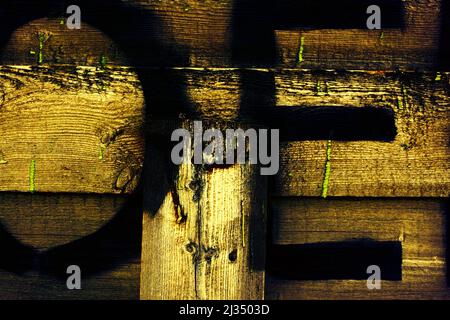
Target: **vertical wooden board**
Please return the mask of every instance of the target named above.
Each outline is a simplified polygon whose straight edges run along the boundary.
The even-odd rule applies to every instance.
[[[143,224],[140,299],[172,300],[183,299],[196,299],[196,265],[198,257],[198,233],[197,229],[198,205],[193,199],[194,191],[189,188],[189,182],[193,179],[194,166],[182,164],[179,169],[179,176],[183,180],[175,187],[168,191],[159,209],[155,212],[144,211]],[[144,197],[152,197],[152,190],[144,191]],[[153,179],[150,175],[146,174],[147,179]]]
[[[150,149],[153,154],[152,161],[146,164],[145,178],[161,181],[144,191],[144,201],[153,202],[144,206],[141,283],[141,299],[262,299],[264,294],[265,219],[266,179],[261,176],[257,166],[248,164],[215,167],[185,163],[178,167],[172,166],[176,174],[170,176],[167,162],[165,173],[161,174],[161,169],[153,161],[158,162],[157,147]],[[181,126],[192,129],[192,123],[186,122]],[[154,201],[159,194],[164,194],[159,203]],[[172,161],[168,158],[160,157],[160,161]],[[156,190],[162,185],[161,190]]]
[[[198,293],[200,299],[262,299],[264,295],[264,236],[265,214],[264,185],[254,185],[261,180],[253,170],[247,166],[236,165],[228,169],[215,168],[210,172],[206,173],[204,191],[201,202],[201,248],[203,257],[198,267]]]

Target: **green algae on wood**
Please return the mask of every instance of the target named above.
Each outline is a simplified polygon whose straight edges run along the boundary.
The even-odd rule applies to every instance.
[[[331,149],[332,141],[330,138],[327,142],[326,157],[325,172],[322,187],[322,192],[321,194],[322,198],[327,198],[331,171]]]
[[[108,62],[108,58],[104,55],[101,55],[101,56],[99,60],[100,65],[101,69],[105,69]]]
[[[31,49],[29,50],[29,54],[32,55],[37,55],[37,62],[38,64],[42,64],[44,59],[44,53],[43,53],[45,41],[46,43],[52,36],[51,34],[43,33],[44,32],[39,32],[38,35],[38,40],[39,42],[38,47],[38,51],[36,52],[35,50]]]
[[[304,44],[304,39],[303,35],[300,39],[300,45],[298,55],[298,64],[302,63],[304,59],[303,60]]]
[[[107,146],[107,144],[105,144],[101,143],[100,146],[99,151],[99,155],[98,159],[100,160],[104,160],[104,156]]]
[[[29,189],[31,193],[37,192],[36,191],[36,186],[35,182],[36,174],[36,162],[35,160],[31,160],[29,168]]]

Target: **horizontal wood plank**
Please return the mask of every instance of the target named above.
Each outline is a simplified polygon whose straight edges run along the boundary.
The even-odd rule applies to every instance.
[[[239,118],[262,123],[273,128],[279,128],[289,136],[296,133],[296,125],[309,121],[292,117],[289,111],[301,108],[359,108],[369,107],[384,108],[393,112],[396,135],[393,141],[371,141],[355,134],[353,141],[331,141],[331,171],[328,189],[328,196],[413,196],[448,197],[450,188],[449,115],[450,113],[448,73],[407,73],[399,72],[319,71],[284,69],[279,70],[267,69],[223,69],[181,68],[169,70],[173,78],[181,79],[190,99],[190,111],[195,110],[203,118],[220,118],[230,120]],[[296,136],[281,144],[280,155],[280,170],[274,181],[273,194],[285,196],[320,196],[323,192],[324,171],[326,160],[327,140],[296,141]],[[182,97],[169,96],[170,104],[183,105]],[[332,128],[320,127],[329,138]],[[392,123],[374,123],[371,125],[383,127]],[[350,131],[359,124],[348,124]]]
[[[350,199],[323,200],[308,198],[302,199],[276,199],[272,204],[273,228],[274,242],[280,244],[304,243],[338,241],[353,239],[369,238],[380,241],[400,241],[402,246],[402,281],[382,281],[382,290],[367,290],[366,281],[356,280],[300,281],[289,281],[267,275],[267,298],[286,299],[425,299],[450,298],[450,293],[446,281],[446,216],[449,204],[444,200],[430,199]]]
[[[447,197],[450,193],[450,181],[449,118],[448,82],[435,81],[435,75],[412,77],[408,75],[345,73],[328,78],[327,73],[317,76],[288,73],[281,74],[277,81],[277,104],[284,106],[333,106],[337,105],[386,107],[395,111],[395,122],[397,134],[393,142],[365,141],[330,141],[331,167],[327,195],[334,196],[424,196]],[[287,141],[281,148],[281,160],[280,171],[275,180],[274,194],[286,196],[319,196],[323,193],[327,148],[327,141]],[[316,94],[312,87],[316,78]]]
[[[137,300],[139,297],[139,283],[140,261],[136,260],[116,267],[111,270],[87,279],[82,279],[82,290],[68,290],[66,284],[66,279],[60,279],[42,275],[36,272],[31,272],[23,275],[19,275],[1,270],[0,273],[0,283],[2,284],[0,290],[0,298],[3,300],[101,300]]]
[[[61,194],[46,194],[0,193],[0,248],[2,252],[0,263],[0,299],[139,299],[139,290],[141,227],[142,197],[136,196]],[[78,265],[81,269],[81,280],[82,290],[68,290],[66,286],[67,275],[66,270],[69,265]]]
[[[89,235],[95,232],[113,218],[126,202],[125,196],[105,195],[71,194],[36,194],[14,193],[0,193],[0,222],[5,231],[23,244],[41,250],[65,244]]]
[[[403,20],[404,26],[400,28],[384,28],[377,30],[351,29],[347,30],[337,29],[329,29],[313,30],[306,28],[297,31],[281,30],[276,30],[277,47],[280,52],[280,62],[283,66],[324,69],[334,68],[351,69],[391,70],[398,68],[405,70],[425,70],[435,68],[439,69],[439,61],[440,47],[445,45],[441,43],[441,28],[440,20],[444,15],[442,0],[433,1],[403,1],[404,7],[404,17],[398,17],[399,22]],[[302,62],[299,61],[299,52],[302,46]],[[383,17],[381,23],[383,27]]]
[[[134,69],[117,67],[104,70],[79,67],[5,67],[3,69],[3,102],[0,111],[2,140],[0,144],[1,165],[0,191],[31,191],[34,185],[35,191],[119,193],[132,191],[137,184],[143,156],[143,143],[142,134],[144,94],[152,101],[150,108],[152,114],[163,114],[169,119],[177,119],[180,113],[184,116],[229,120],[241,119],[294,133],[297,120],[282,112],[299,108],[332,107],[336,109],[348,107],[356,108],[365,107],[384,108],[393,112],[397,134],[393,142],[367,141],[332,141],[331,170],[328,192],[329,196],[429,196],[446,197],[449,193],[449,153],[448,146],[449,86],[447,73],[356,72],[258,69],[200,68],[136,69],[144,83],[142,90]],[[295,196],[319,196],[322,192],[327,142],[323,140],[298,141],[293,137],[281,145],[280,173],[275,177],[274,195]],[[277,120],[273,117],[260,117],[268,112],[273,115],[280,114]],[[161,83],[155,88],[149,85]],[[355,140],[363,139],[355,135]]]
[[[131,192],[137,184],[143,159],[143,142],[142,129],[144,100],[140,83],[135,73],[121,68],[113,70],[99,70],[93,67],[65,67],[57,68],[22,66],[2,66],[0,70],[1,101],[0,106],[0,191],[45,192],[79,192],[112,193]]]
[[[16,30],[3,51],[1,60],[2,64],[27,64],[36,61],[36,57],[29,54],[30,50],[38,45],[36,36],[39,32],[53,35],[45,44],[43,63],[78,63],[97,66],[102,55],[112,64],[128,64],[132,60],[135,66],[174,66],[199,67],[266,66],[291,67],[332,69],[339,68],[381,70],[435,70],[442,67],[441,56],[445,31],[441,27],[440,21],[448,15],[443,7],[443,0],[403,0],[404,14],[397,19],[404,22],[402,27],[377,30],[342,28],[304,26],[295,30],[276,30],[277,26],[269,24],[275,11],[283,19],[282,9],[270,10],[272,6],[277,6],[278,2],[263,1],[237,2],[226,0],[201,2],[194,0],[172,1],[168,0],[156,1],[137,0],[129,1],[108,1],[108,11],[103,10],[103,0],[93,1],[82,1],[80,5],[83,13],[83,30],[68,30],[65,26],[65,9],[59,4],[49,8],[49,17],[30,21]],[[17,13],[19,9],[29,6],[27,0],[21,0],[21,6],[15,2],[5,4],[10,11]],[[308,3],[299,4],[292,1],[293,7],[290,11],[301,11]],[[116,30],[108,21],[123,20],[121,30]],[[28,15],[32,18],[34,7],[30,7]],[[369,16],[362,10],[360,20]],[[243,61],[241,55],[254,57]],[[267,63],[259,63],[259,58]]]

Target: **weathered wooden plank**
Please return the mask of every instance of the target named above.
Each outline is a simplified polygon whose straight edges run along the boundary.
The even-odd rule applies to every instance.
[[[1,51],[0,60],[2,64],[15,65],[34,65],[43,64],[47,65],[72,64],[87,66],[116,65],[130,65],[126,55],[108,35],[87,23],[82,23],[80,30],[67,28],[65,19],[62,13],[60,18],[42,18],[30,21],[16,29],[12,33],[6,45]]]
[[[66,279],[59,279],[54,277],[44,276],[36,272],[32,272],[22,275],[0,270],[0,298],[3,300],[39,300],[43,299],[48,300],[137,300],[139,297],[139,278],[140,268],[139,259],[132,262],[125,263],[103,273],[86,279],[82,278],[82,290],[68,290],[66,284]]]
[[[142,196],[133,196],[103,195],[58,194],[44,194],[2,193],[0,197],[0,248],[2,252],[0,263],[0,298],[8,299],[137,299],[139,290],[141,227]],[[66,286],[66,268],[71,265],[78,265],[81,269],[81,280],[82,290],[68,290]]]
[[[442,129],[443,124],[447,126],[448,120],[440,121],[441,128],[430,128],[438,132],[436,136],[426,136],[426,142],[409,150],[404,144],[397,141],[391,144],[380,142],[332,142],[331,168],[327,184],[327,192],[328,196],[411,197],[427,196],[442,197],[449,197],[450,179],[449,154],[446,139],[437,140],[439,136],[448,137],[448,129]],[[304,142],[289,143],[281,148],[281,157],[280,172],[276,177],[275,186],[273,194],[287,196],[320,196],[324,194],[325,184],[325,170],[327,143],[322,141]]]
[[[329,28],[320,30],[310,30],[306,28],[296,31],[280,30],[276,31],[277,46],[280,51],[280,57],[282,65],[292,67],[297,66],[309,68],[325,69],[332,68],[377,70],[389,70],[398,67],[405,70],[422,70],[439,68],[439,55],[441,43],[441,18],[444,14],[442,7],[444,1],[438,0],[434,1],[403,1],[404,7],[404,17],[398,17],[399,21],[403,20],[404,26],[400,28],[383,28],[379,30],[356,29],[346,30],[333,29]],[[299,49],[302,45],[302,62],[299,61]]]
[[[0,222],[5,231],[22,243],[38,250],[42,250],[65,244],[89,235],[95,232],[112,219],[125,203],[126,199],[122,196],[111,195],[49,194],[0,193]]]
[[[91,67],[72,67],[68,66],[57,68],[22,66],[3,66],[0,70],[1,103],[0,108],[0,191],[45,192],[80,192],[113,193],[129,192],[135,189],[143,159],[143,142],[142,131],[144,98],[137,75],[126,68],[106,69],[102,70]]]
[[[342,68],[380,70],[394,70],[398,68],[406,70],[436,70],[442,65],[440,50],[443,40],[440,19],[446,15],[443,6],[443,0],[404,0],[404,16],[398,16],[400,27],[377,30],[331,28],[314,30],[314,26],[304,26],[299,30],[274,30],[278,27],[272,24],[276,12],[278,21],[283,19],[282,9],[275,9],[282,4],[273,1],[235,2],[227,0],[211,1],[184,0],[179,1],[164,0],[160,1],[132,0],[120,1],[81,1],[84,23],[93,25],[97,30],[86,26],[81,30],[65,30],[60,18],[35,20],[16,31],[3,52],[2,64],[27,64],[35,58],[29,55],[30,49],[36,46],[35,32],[53,33],[45,48],[45,63],[72,63],[76,62],[96,66],[102,54],[112,63],[122,64],[129,60],[124,56],[132,57],[136,66],[172,65],[198,67],[226,67],[242,65],[269,66],[271,60],[280,67],[321,68],[325,69]],[[308,4],[291,1],[292,7],[287,14],[298,11],[300,16]],[[50,7],[52,15],[66,16],[61,4]],[[116,29],[108,21],[124,20],[121,31]],[[299,53],[303,37],[302,63],[299,63]],[[243,61],[241,55],[254,56],[253,60]],[[361,11],[361,20],[368,16],[365,11]],[[15,2],[8,5],[13,7],[19,5]],[[118,47],[124,48],[126,53],[119,51]],[[324,1],[323,8],[330,2]],[[103,10],[103,6],[108,6],[108,10]],[[29,15],[33,16],[31,7]],[[27,7],[25,3],[20,8]]]
[[[421,202],[396,200],[353,200],[301,198],[274,198],[271,203],[272,229],[272,241],[276,244],[300,244],[333,241],[342,241],[353,239],[367,238],[379,241],[400,241],[403,231],[401,218],[397,215],[402,208],[408,211],[418,210],[420,212],[434,209],[426,206],[430,204],[425,200]],[[380,212],[380,205],[383,210]]]
[[[301,244],[332,241],[341,241],[366,238],[378,241],[404,241],[408,238],[409,243],[417,241],[430,241],[434,239],[435,226],[444,227],[445,204],[443,200],[431,199],[409,199],[405,198],[395,199],[390,198],[376,199],[345,198],[341,199],[287,198],[273,198],[271,205],[273,244]],[[422,254],[429,248],[436,245],[443,247],[443,243],[423,243],[421,250]]]
[[[449,179],[448,127],[449,97],[448,74],[356,72],[254,69],[250,70],[230,69],[177,68],[167,70],[151,69],[138,71],[145,79],[144,93],[152,100],[151,113],[164,113],[177,118],[179,113],[192,114],[206,118],[233,120],[239,118],[274,127],[281,127],[281,132],[295,133],[295,125],[300,119],[289,117],[289,107],[334,107],[336,113],[339,107],[368,107],[385,108],[394,111],[397,136],[393,143],[377,142],[332,142],[332,168],[329,194],[340,196],[348,195],[403,196],[447,196]],[[30,164],[35,160],[35,187],[37,191],[76,192],[129,192],[136,184],[143,151],[141,132],[143,97],[137,78],[130,69],[114,68],[99,70],[77,67],[72,75],[66,68],[30,67],[4,67],[4,95],[2,107],[2,140],[0,147],[2,158],[0,184],[1,190],[30,191]],[[324,141],[291,141],[282,146],[280,172],[275,182],[275,194],[316,196],[321,194],[326,147]],[[22,132],[20,124],[26,124],[26,133]],[[149,86],[156,83],[166,83],[155,88]],[[322,133],[328,135],[328,128],[322,127]],[[106,108],[99,112],[95,111],[100,105]],[[21,98],[12,98],[22,90]],[[279,118],[263,116],[279,114]],[[23,103],[30,112],[23,112]],[[38,86],[45,95],[35,91]],[[355,140],[364,139],[355,134]]]
[[[270,61],[270,55],[274,52],[276,65],[282,67],[294,67],[298,65],[298,56],[301,37],[304,36],[304,44],[302,68],[333,68],[368,69],[374,70],[383,69],[393,70],[399,68],[410,70],[439,68],[440,20],[442,0],[425,1],[415,0],[404,1],[404,17],[399,16],[398,20],[404,21],[402,27],[393,29],[384,29],[382,40],[378,31],[333,29],[317,30],[307,30],[312,27],[305,26],[303,32],[275,31],[277,25],[271,25],[272,21],[283,19],[283,12],[276,8],[284,2],[264,1],[218,1],[200,2],[193,0],[174,2],[164,1],[152,2],[135,0],[130,2],[155,13],[161,20],[163,26],[172,32],[174,41],[188,49],[188,66],[235,66],[243,63],[239,58],[241,52],[255,53],[253,60],[244,62],[248,67],[254,64],[259,65],[258,56],[263,61]],[[292,8],[287,15],[291,15],[298,10],[301,17],[302,5],[309,4],[290,1]],[[361,21],[369,15],[362,11]],[[326,0],[321,9],[328,10]],[[344,10],[334,14],[346,14]],[[272,16],[277,13],[277,18]]]
[[[439,76],[417,76],[386,74],[375,75],[352,73],[344,73],[342,79],[339,75],[335,79],[318,77],[316,83],[320,87],[313,95],[309,76],[294,75],[288,73],[278,77],[277,103],[284,106],[329,106],[338,105],[387,107],[395,111],[396,138],[393,142],[361,141],[331,141],[331,171],[327,195],[338,196],[430,196],[445,197],[449,196],[450,177],[449,156],[449,115],[448,84]],[[327,140],[286,142],[281,148],[281,160],[280,171],[276,178],[274,194],[289,196],[319,196],[323,193],[327,146]],[[379,126],[386,125],[380,122]]]
[[[173,168],[174,172],[172,177],[169,172],[161,173],[159,169],[164,161],[169,162],[170,150],[158,149],[155,139],[148,150],[154,155],[146,166],[145,178],[158,180],[159,189],[148,187],[144,193],[144,208],[141,281],[141,299],[262,299],[264,295],[265,211],[267,207],[265,196],[266,181],[260,176],[256,166],[250,164],[213,167],[185,163]],[[185,121],[181,126],[192,130],[192,123]],[[161,202],[154,203],[160,194]]]
[[[371,238],[377,240],[393,240],[400,241],[402,246],[402,281],[382,281],[382,290],[367,290],[366,281],[356,280],[304,281],[289,281],[267,275],[267,298],[286,299],[435,299],[450,298],[450,293],[446,281],[446,217],[448,205],[445,200],[431,199],[340,199],[333,200],[302,199],[277,199],[272,206],[274,223],[274,243],[283,244],[340,241],[352,238]]]
[[[449,193],[450,176],[449,171],[449,94],[448,75],[444,73],[406,73],[323,71],[318,72],[305,70],[299,71],[286,69],[278,70],[262,69],[246,70],[224,69],[182,69],[172,71],[175,78],[184,78],[184,87],[195,104],[194,108],[203,117],[245,118],[281,129],[281,133],[288,140],[295,140],[296,124],[308,124],[308,114],[302,113],[303,119],[292,117],[290,111],[298,108],[333,107],[333,112],[338,113],[339,108],[351,107],[358,108],[371,107],[392,110],[397,134],[392,142],[360,141],[368,138],[360,137],[355,129],[354,141],[331,141],[331,171],[328,195],[333,196],[427,196],[447,197]],[[280,150],[281,162],[280,171],[275,180],[274,194],[289,196],[318,196],[322,195],[327,141],[291,141],[283,143]],[[333,127],[321,126],[320,117],[315,117],[315,122],[322,136],[329,136]],[[168,99],[174,104],[180,104],[184,101],[174,96]],[[370,125],[382,127],[391,127],[390,122]],[[357,125],[347,124],[347,131],[351,132]],[[346,140],[351,140],[351,135],[347,134]],[[391,133],[385,140],[391,141]],[[367,131],[375,131],[369,127]]]
[[[283,300],[351,300],[395,300],[399,299],[406,300],[429,300],[450,299],[450,294],[447,289],[445,281],[442,278],[443,274],[441,273],[438,279],[430,272],[434,271],[426,268],[421,268],[420,272],[427,274],[427,276],[422,276],[421,280],[414,283],[409,282],[383,281],[381,290],[368,290],[366,284],[366,280],[340,280],[318,281],[296,281],[272,279],[269,275],[267,278],[266,299]],[[402,270],[406,271],[407,267]]]

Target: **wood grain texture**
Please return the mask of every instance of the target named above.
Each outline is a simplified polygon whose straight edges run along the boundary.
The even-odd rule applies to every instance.
[[[86,66],[95,66],[100,67],[103,56],[107,65],[129,65],[129,62],[125,54],[109,36],[100,30],[82,21],[81,29],[69,29],[66,25],[65,14],[58,18],[43,18],[32,20],[16,29],[11,35],[8,41],[1,51],[0,57],[2,64],[15,65],[36,65],[40,64],[51,65],[76,64]],[[44,36],[42,49],[39,49],[39,35]],[[42,51],[42,61],[39,61],[39,51]]]
[[[382,290],[367,290],[366,281],[357,280],[303,281],[290,281],[277,279],[268,275],[266,291],[268,299],[410,299],[449,299],[450,295],[446,280],[446,249],[447,243],[446,234],[448,203],[442,200],[432,199],[344,199],[330,200],[283,198],[276,200],[272,205],[274,222],[273,231],[275,243],[282,244],[340,241],[359,238],[370,238],[376,240],[401,241],[403,255],[402,262],[402,281],[382,281]]]
[[[19,275],[1,270],[0,273],[0,299],[5,300],[107,300],[137,300],[139,297],[139,277],[140,266],[139,259],[119,266],[88,279],[82,279],[82,290],[68,290],[66,286],[66,279],[59,279],[43,275],[36,272],[31,272],[23,275]]]
[[[28,192],[34,189],[39,192],[81,192],[112,193],[131,192],[136,185],[143,159],[143,139],[141,129],[143,118],[143,95],[136,74],[124,68],[101,70],[91,67],[63,67],[57,68],[22,66],[3,66],[0,70],[1,91],[0,118],[0,155],[1,159],[0,191],[15,191]],[[33,170],[31,164],[34,160]]]
[[[119,42],[124,39],[128,56],[141,56],[134,62],[141,66],[163,65],[193,67],[231,67],[244,65],[234,54],[238,52],[262,54],[273,51],[275,55],[274,64],[278,67],[294,67],[327,69],[342,68],[368,70],[435,70],[440,68],[440,50],[442,39],[441,19],[446,19],[441,0],[404,0],[404,16],[397,19],[404,21],[404,27],[376,30],[354,29],[314,29],[313,25],[295,30],[275,30],[276,26],[270,26],[271,16],[263,12],[274,13],[265,7],[276,6],[276,2],[256,2],[244,6],[245,1],[235,2],[229,0],[211,1],[182,0],[176,1],[166,0],[158,1],[138,0],[116,1],[109,3],[107,12],[103,12],[103,0],[93,2],[86,1],[80,4],[86,20],[82,30],[67,30],[60,20],[67,15],[61,5],[51,7],[52,16],[59,9],[59,19],[53,16],[30,21],[15,31],[1,58],[3,64],[27,64],[34,59],[29,53],[30,48],[35,46],[35,32],[45,32],[53,35],[45,47],[44,63],[70,63],[79,62],[90,65],[98,65],[100,56],[105,55],[112,64],[128,64],[129,60],[119,48],[124,46]],[[117,19],[124,20],[122,31],[117,32],[107,24],[92,26],[96,19]],[[303,36],[303,61],[298,64],[300,43]],[[148,50],[148,39],[158,45]],[[147,50],[148,59],[139,54],[139,50]],[[107,35],[112,29],[115,36],[113,42]],[[301,6],[296,5],[293,10],[301,10]],[[247,43],[252,43],[253,48],[248,48]],[[363,10],[361,17],[368,16]],[[251,60],[245,65],[252,66]]]
[[[421,196],[448,197],[450,188],[449,145],[449,118],[448,82],[434,81],[434,75],[408,76],[389,74],[374,74],[344,73],[342,78],[337,74],[327,80],[327,76],[316,78],[325,92],[319,91],[314,96],[311,82],[307,81],[310,76],[295,76],[288,72],[279,78],[277,97],[278,103],[284,106],[329,106],[338,105],[387,107],[395,111],[395,120],[397,135],[393,142],[362,141],[332,141],[331,154],[331,169],[328,196],[404,196],[408,197]],[[321,196],[326,158],[327,141],[306,141],[286,142],[280,149],[280,171],[275,180],[274,194],[288,196]]]
[[[419,0],[403,0],[405,16],[397,18],[404,20],[404,27],[396,29],[383,29],[383,39],[380,39],[380,31],[360,30],[351,29],[347,30],[337,29],[311,30],[307,27],[302,31],[273,30],[275,42],[271,42],[271,37],[267,36],[267,42],[259,43],[253,39],[259,37],[266,39],[264,34],[270,26],[271,16],[256,16],[262,11],[259,6],[277,6],[277,2],[255,2],[249,6],[239,5],[246,2],[233,2],[228,0],[199,2],[194,0],[167,1],[128,0],[129,3],[152,12],[160,18],[164,29],[170,30],[174,41],[187,49],[188,58],[184,66],[208,66],[212,67],[235,66],[241,63],[233,58],[233,51],[247,51],[259,53],[266,50],[268,46],[275,46],[276,55],[275,64],[280,67],[297,67],[301,36],[305,38],[304,51],[304,61],[299,65],[303,68],[315,68],[328,69],[341,68],[379,70],[394,70],[398,68],[406,70],[427,70],[439,68],[438,60],[441,30],[440,25],[442,0],[423,1]],[[257,43],[258,49],[245,47],[245,38],[242,46],[235,41],[243,33],[248,35],[247,43]],[[239,21],[242,16],[242,26]],[[296,7],[301,11],[301,6]],[[265,21],[264,25],[259,21]],[[365,12],[360,13],[365,16]]]
[[[448,122],[449,104],[448,74],[442,72],[438,81],[435,73],[355,72],[254,69],[250,70],[230,69],[177,68],[168,70],[148,69],[145,76],[156,79],[174,79],[169,88],[153,101],[154,110],[168,110],[173,106],[181,106],[171,117],[176,117],[179,111],[207,118],[233,120],[238,118],[261,121],[254,116],[264,110],[286,111],[288,107],[346,107],[378,107],[394,110],[398,135],[392,143],[370,141],[364,142],[332,142],[332,168],[329,194],[339,196],[447,196],[449,180]],[[68,192],[129,192],[137,183],[143,150],[141,132],[143,99],[138,80],[128,68],[110,68],[105,71],[79,67],[71,75],[65,68],[31,67],[4,67],[4,93],[1,111],[3,140],[0,146],[2,159],[0,185],[1,190],[30,191],[30,162],[35,159],[36,167],[35,182],[37,191]],[[281,147],[281,167],[275,181],[274,193],[282,195],[316,196],[321,194],[326,141],[290,141]],[[20,98],[12,98],[19,90],[24,92]],[[296,122],[287,118],[293,131]],[[45,95],[33,90],[37,85]],[[52,99],[51,107],[42,107]],[[21,108],[23,103],[28,112]],[[146,92],[156,92],[150,88]],[[104,152],[104,160],[99,159]]]
[[[255,165],[235,165],[227,167],[208,167],[184,163],[175,169],[175,176],[166,178],[167,189],[162,189],[163,201],[161,206],[156,206],[155,212],[145,205],[143,225],[141,280],[141,299],[262,299],[264,295],[264,266],[265,212],[265,179],[259,175]],[[155,172],[160,166],[154,164],[158,162],[153,158],[153,162],[147,164],[145,176],[155,178]],[[154,197],[155,190],[144,191],[144,198]],[[182,127],[192,129],[191,124],[186,120]]]
[[[2,254],[0,261],[0,299],[138,299],[139,291],[141,227],[142,197],[111,195],[49,194],[1,193],[0,198],[0,247]],[[69,265],[80,265],[82,290],[68,290],[66,286],[67,275],[66,270]]]
[[[42,250],[65,244],[84,237],[95,232],[108,222],[124,205],[125,200],[122,196],[102,195],[58,194],[53,195],[45,194],[5,193],[0,193],[0,222],[6,231],[23,244],[34,248],[38,250]]]
[[[333,68],[377,70],[393,70],[397,68],[404,70],[420,70],[439,69],[439,56],[441,25],[440,23],[444,13],[441,11],[443,0],[420,1],[403,1],[405,14],[403,18],[404,28],[383,28],[379,30],[358,30],[354,29],[346,30],[331,29],[311,30],[306,29],[294,31],[282,30],[276,30],[276,36],[280,65],[294,67],[325,69]],[[303,62],[299,63],[298,58],[300,42],[303,36]]]
[[[284,69],[279,70],[265,69],[242,70],[238,69],[182,69],[170,70],[179,79],[184,79],[182,83],[188,93],[191,109],[199,113],[201,117],[235,119],[239,117],[259,122],[258,115],[269,110],[274,115],[289,111],[291,107],[338,107],[368,107],[385,108],[394,112],[397,135],[393,142],[367,141],[333,141],[329,196],[422,196],[445,197],[449,195],[450,172],[449,161],[449,91],[448,74],[395,72],[319,71]],[[282,143],[280,153],[280,170],[274,181],[273,194],[287,196],[321,196],[323,183],[327,141],[321,140],[291,141]],[[281,132],[289,125],[289,132],[295,132],[295,119],[285,115],[285,123],[279,121],[271,124],[271,119],[264,119],[267,125],[274,127],[281,126]],[[174,105],[184,102],[174,95],[170,100]],[[356,135],[354,140],[360,140]]]

